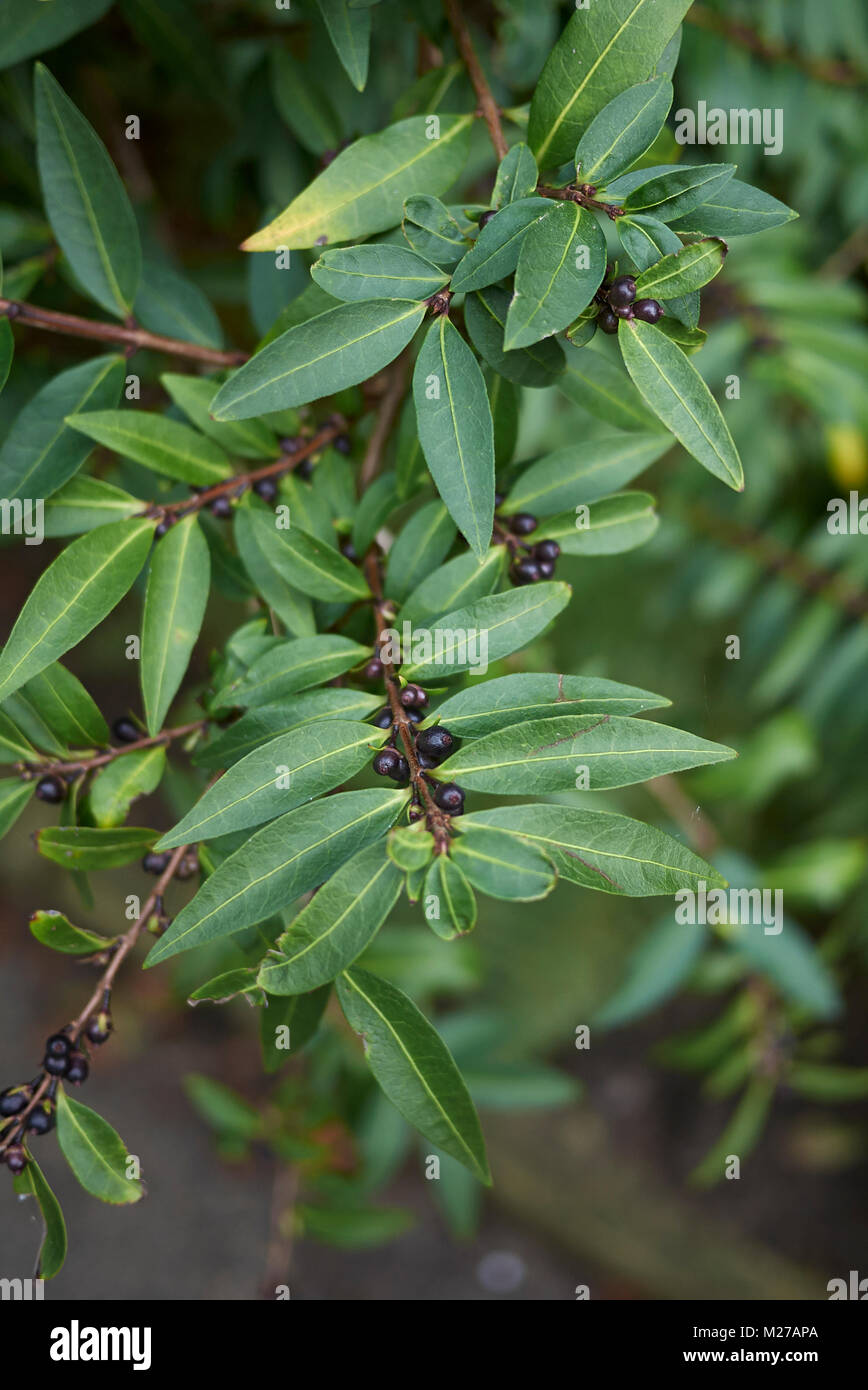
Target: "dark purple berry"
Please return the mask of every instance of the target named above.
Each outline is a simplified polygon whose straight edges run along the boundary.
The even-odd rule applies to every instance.
[[[615,309],[629,306],[636,298],[636,283],[635,278],[629,275],[616,277],[609,288],[608,295],[609,304]]]
[[[65,1075],[69,1065],[69,1057],[67,1053],[61,1056],[54,1055],[47,1053],[43,1060],[43,1069],[52,1076],[61,1077]]]
[[[654,299],[646,298],[635,301],[633,305],[633,311],[634,317],[646,323],[655,324],[665,315],[662,305]]]
[[[50,1102],[41,1102],[31,1113],[28,1117],[26,1127],[29,1132],[39,1135],[49,1132],[54,1126],[55,1118]]]
[[[314,464],[311,458],[307,458],[301,463],[296,471],[299,477],[306,481],[312,477],[314,470]]]
[[[457,815],[462,813],[464,806],[464,798],[465,794],[462,788],[454,783],[446,783],[435,786],[434,793],[434,798],[438,806],[443,810],[452,815]]]
[[[159,853],[152,851],[146,853],[141,862],[142,869],[147,873],[155,875],[161,874],[167,867],[171,856],[168,852]]]
[[[37,798],[47,803],[56,804],[62,802],[66,795],[66,786],[62,779],[52,775],[41,778],[37,783],[35,793]]]
[[[58,1056],[67,1057],[72,1049],[72,1042],[68,1034],[64,1033],[57,1033],[52,1035],[47,1039],[46,1046],[46,1055]]]
[[[213,516],[219,519],[223,520],[231,518],[233,510],[229,498],[222,494],[214,498],[210,505],[210,510]]]
[[[109,1037],[113,1027],[112,1018],[108,1008],[103,1008],[89,1018],[85,1026],[85,1034],[90,1042],[97,1045],[103,1044]]]
[[[373,716],[373,721],[374,726],[380,729],[387,729],[391,727],[393,723],[393,715],[390,708],[384,707]]]
[[[421,723],[425,716],[423,710],[418,708],[412,708],[406,711],[406,716],[410,723],[416,724]]]
[[[510,531],[516,535],[528,535],[536,529],[538,524],[537,518],[527,513],[519,513],[507,519]]]
[[[17,1144],[9,1147],[6,1151],[5,1156],[5,1160],[11,1172],[16,1176],[23,1172],[27,1165],[27,1157],[25,1151],[22,1146]]]
[[[617,314],[609,308],[605,308],[597,317],[597,323],[603,332],[610,334],[617,334],[619,321]]]
[[[555,573],[555,562],[546,560],[537,560],[536,563],[540,572],[541,578],[546,579],[551,579]]]
[[[254,492],[264,501],[270,504],[275,500],[278,490],[278,485],[276,479],[272,476],[266,476],[257,480],[253,485]]]
[[[430,755],[423,752],[419,752],[417,748],[416,756],[420,767],[424,770],[432,769],[438,765],[438,760]]]
[[[174,518],[167,516],[157,526],[154,533],[155,539],[159,539],[166,534],[174,523]]]
[[[400,702],[406,709],[419,708],[424,708],[428,703],[428,696],[426,692],[418,686],[414,684],[408,684],[400,693]]]
[[[79,1085],[86,1081],[89,1074],[89,1064],[87,1059],[81,1051],[76,1050],[71,1053],[65,1078],[68,1083]]]
[[[344,540],[340,545],[340,551],[343,556],[349,560],[354,562],[359,558],[355,548],[350,540]]]
[[[352,443],[349,437],[345,434],[339,434],[333,441],[333,447],[340,453],[347,455],[352,452]]]
[[[397,764],[393,772],[390,774],[393,780],[400,785],[405,785],[409,782],[410,774],[410,769],[409,764],[404,756],[399,756]]]
[[[366,665],[363,671],[363,677],[369,681],[374,681],[382,678],[384,670],[382,661],[377,657],[373,657]]]
[[[616,318],[623,319],[629,320],[634,318],[634,312],[632,304],[627,306],[620,306],[615,310]]]
[[[417,804],[409,806],[408,813],[408,819],[412,822],[416,822],[420,820],[424,817],[425,813],[422,807]]]
[[[434,758],[439,763],[449,756],[456,746],[456,739],[446,727],[435,725],[427,729],[420,731],[416,737],[416,751]]]
[[[555,561],[559,556],[561,552],[559,544],[555,541],[550,539],[544,539],[535,544],[533,553],[537,560]]]
[[[542,573],[539,563],[534,559],[528,556],[516,560],[510,570],[510,576],[515,584],[521,585],[536,582],[542,578]]]
[[[174,876],[178,881],[185,881],[195,876],[199,871],[199,862],[197,853],[193,851],[182,858],[175,871]]]
[[[138,741],[141,735],[139,730],[132,720],[127,717],[120,717],[113,722],[112,729],[112,733],[115,740],[120,743],[130,743]]]
[[[478,225],[481,231],[496,215],[497,209],[488,209],[481,214],[478,221]]]
[[[372,765],[374,772],[381,776],[393,777],[399,764],[403,760],[395,748],[384,748],[375,755]]]
[[[9,1088],[0,1094],[0,1118],[8,1118],[19,1114],[26,1106],[32,1093],[30,1087],[26,1085],[20,1085]]]

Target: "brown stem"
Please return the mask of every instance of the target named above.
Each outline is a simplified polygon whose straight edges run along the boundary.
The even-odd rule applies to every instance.
[[[286,1164],[278,1160],[273,1181],[269,1222],[269,1233],[265,1264],[261,1285],[261,1296],[273,1300],[277,1286],[287,1283],[293,1248],[293,1215],[299,1187],[299,1174],[296,1166]]]
[[[459,0],[443,0],[444,10],[458,50],[478,99],[481,112],[487,126],[490,138],[498,160],[502,160],[509,149],[501,125],[500,113],[477,56],[461,10]]]
[[[536,191],[540,196],[563,201],[572,201],[583,207],[604,213],[613,221],[624,214],[624,209],[616,204],[607,203],[597,200],[594,196],[595,190],[589,185],[580,186],[570,185],[560,188],[539,184]]]
[[[16,765],[23,774],[41,777],[50,774],[66,774],[78,772],[87,772],[105,765],[124,755],[147,748],[169,743],[205,727],[208,721],[203,719],[185,725],[163,730],[157,735],[143,738],[116,748],[110,748],[105,752],[92,757],[68,762],[60,761],[52,763],[25,763]]]
[[[703,4],[694,3],[685,17],[685,21],[718,35],[744,48],[761,60],[772,63],[783,62],[798,68],[809,76],[821,81],[844,86],[859,85],[864,79],[864,74],[854,65],[846,61],[816,57],[805,54],[793,47],[764,37],[746,24],[715,11]]]
[[[185,341],[151,333],[134,325],[120,325],[91,320],[74,315],[46,309],[28,303],[0,298],[0,315],[35,328],[82,338],[110,342],[134,349],[142,348],[182,357],[213,366],[237,366],[247,360],[248,354],[238,351],[221,351]]]

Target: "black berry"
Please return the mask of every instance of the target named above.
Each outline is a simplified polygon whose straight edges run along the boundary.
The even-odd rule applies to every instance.
[[[69,1058],[67,1053],[61,1056],[54,1055],[47,1053],[43,1060],[43,1069],[52,1076],[59,1077],[65,1076],[69,1065]]]
[[[366,665],[363,671],[363,675],[366,680],[373,681],[382,678],[384,670],[382,661],[377,657],[373,657]]]
[[[634,302],[636,295],[636,282],[633,276],[626,275],[615,278],[608,290],[608,301],[613,308],[626,307]]]
[[[534,545],[534,556],[537,560],[554,561],[558,558],[561,552],[559,544],[555,541],[550,539],[543,539]]]
[[[635,301],[633,305],[633,311],[634,317],[649,324],[655,324],[665,315],[662,305],[654,299],[646,298]]]
[[[496,209],[489,209],[480,214],[478,225],[480,230],[490,222],[496,215]]]
[[[519,513],[508,519],[509,530],[516,535],[527,535],[534,531],[538,525],[537,518],[527,513]]]
[[[65,1057],[72,1051],[72,1043],[70,1037],[64,1033],[57,1033],[52,1035],[47,1039],[46,1046],[46,1055]]]
[[[408,684],[400,693],[400,702],[406,709],[423,708],[428,704],[429,698],[426,692],[420,687],[414,684]]]
[[[113,1024],[109,1009],[103,1008],[89,1018],[85,1026],[85,1033],[89,1041],[94,1044],[100,1045],[106,1041],[112,1032]]]
[[[536,563],[540,573],[541,578],[546,579],[552,578],[555,572],[555,562],[547,560],[537,560]]]
[[[606,334],[613,334],[617,333],[619,320],[617,314],[609,308],[605,308],[597,317],[597,324]]]
[[[405,785],[409,782],[410,774],[410,769],[409,764],[403,756],[399,756],[397,765],[391,775],[393,780],[400,785]]]
[[[333,441],[333,447],[340,453],[347,455],[352,452],[352,443],[349,437],[345,434],[339,434]]]
[[[408,813],[408,819],[412,822],[416,822],[420,820],[424,817],[425,813],[422,807],[417,804],[409,806]]]
[[[165,517],[157,526],[154,533],[155,539],[160,539],[164,536],[174,523],[173,517]]]
[[[425,715],[423,710],[419,708],[412,708],[406,711],[406,716],[409,721],[414,724],[418,724],[424,719]]]
[[[448,729],[438,724],[430,728],[420,731],[416,737],[416,748],[419,753],[423,753],[435,759],[438,763],[444,760],[455,748],[456,740]]]
[[[314,462],[309,458],[302,461],[297,471],[298,475],[304,480],[308,480],[312,477],[314,470]]]
[[[394,748],[385,748],[378,752],[374,757],[372,765],[373,769],[378,775],[391,777],[395,775],[399,764],[402,760],[400,754]]]
[[[183,856],[175,871],[174,877],[180,881],[185,881],[195,876],[199,871],[199,862],[197,853],[194,851]]]
[[[7,1150],[5,1156],[6,1163],[13,1175],[18,1175],[23,1172],[27,1165],[27,1157],[22,1145],[12,1145]]]
[[[35,791],[37,798],[45,802],[55,804],[62,802],[66,795],[66,787],[62,779],[55,776],[47,776],[40,779],[37,783]]]
[[[151,851],[146,853],[141,862],[142,871],[159,876],[167,867],[171,856],[168,852],[159,853]]]
[[[359,558],[355,549],[350,540],[346,540],[340,543],[340,552],[349,560],[354,562]]]
[[[634,316],[634,312],[632,304],[627,306],[620,306],[615,309],[616,317],[620,319],[632,319]]]
[[[221,494],[214,498],[210,505],[210,511],[216,518],[224,520],[229,519],[232,515],[232,506],[228,497]]]
[[[50,1103],[40,1103],[31,1113],[28,1118],[26,1127],[28,1131],[38,1135],[45,1134],[53,1128],[55,1120],[53,1110]]]
[[[77,1050],[70,1054],[66,1075],[66,1082],[76,1085],[80,1085],[87,1080],[89,1072],[89,1062],[83,1053]]]
[[[510,575],[514,583],[520,585],[536,582],[542,578],[542,573],[539,563],[529,556],[516,560],[510,570]]]
[[[452,815],[462,814],[465,794],[461,787],[454,783],[446,783],[434,787],[434,798],[440,808]]]
[[[8,1118],[19,1114],[26,1106],[30,1098],[31,1090],[29,1086],[20,1085],[9,1088],[0,1094],[0,1118]]]
[[[384,707],[373,716],[373,720],[374,726],[380,729],[387,729],[391,727],[393,722],[393,716],[390,708]]]
[[[130,718],[124,717],[120,717],[113,722],[112,729],[112,733],[115,740],[121,743],[130,743],[138,741],[141,735],[139,730]]]
[[[254,492],[263,500],[268,503],[272,503],[275,499],[278,491],[278,486],[274,477],[270,476],[266,476],[259,479],[254,483],[253,488]]]
[[[422,769],[430,769],[438,766],[438,760],[430,755],[423,752],[419,752],[417,747],[417,761]]]

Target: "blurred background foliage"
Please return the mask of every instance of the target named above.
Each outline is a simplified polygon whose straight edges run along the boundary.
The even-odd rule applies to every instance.
[[[472,938],[445,948],[407,913],[372,948],[378,970],[399,982],[438,1023],[470,1081],[492,1147],[493,1207],[479,1213],[479,1190],[446,1158],[441,1183],[424,1183],[404,1123],[369,1088],[346,1038],[321,1030],[304,1071],[267,1083],[258,1075],[254,1015],[241,1004],[184,1012],[186,994],[212,972],[203,957],[124,982],[117,1039],[99,1070],[130,1139],[151,1116],[151,1174],[161,1170],[160,1117],[177,1152],[189,1149],[194,1110],[216,1134],[221,1157],[267,1186],[272,1156],[305,1164],[313,1199],[301,1211],[303,1232],[340,1249],[295,1255],[301,1291],[372,1297],[572,1296],[572,1283],[591,1283],[593,1297],[824,1297],[827,1280],[859,1265],[868,1225],[862,1187],[868,1150],[866,971],[868,960],[868,538],[828,532],[828,499],[868,493],[868,338],[864,324],[868,213],[864,112],[868,25],[860,0],[713,0],[693,6],[684,27],[674,106],[771,107],[784,111],[781,155],[748,146],[687,153],[737,162],[738,174],[798,209],[801,220],[753,238],[732,238],[725,272],[702,296],[708,343],[693,360],[718,396],[735,374],[739,393],[725,407],[749,479],[743,495],[731,495],[673,448],[641,480],[657,496],[662,525],[651,543],[627,556],[561,561],[575,594],[565,622],[506,666],[607,676],[667,694],[677,724],[740,750],[738,762],[605,797],[605,808],[653,819],[713,859],[734,883],[783,889],[786,925],[780,936],[675,927],[658,904],[561,890],[544,905],[488,905]],[[54,73],[104,137],[135,201],[151,266],[166,276],[165,310],[145,326],[173,334],[181,304],[204,341],[250,346],[309,281],[304,254],[278,272],[271,254],[241,256],[234,248],[302,188],[329,153],[356,136],[418,111],[470,109],[474,101],[444,31],[438,3],[385,1],[393,21],[376,23],[370,82],[363,94],[317,57],[329,40],[311,4],[276,12],[273,0],[91,0],[94,22],[47,57]],[[7,295],[84,313],[38,209],[28,55],[6,50],[0,32],[0,239]],[[74,1011],[77,973],[25,943],[27,913],[52,890],[62,908],[72,890],[29,850],[35,812],[4,842],[3,975],[17,994],[3,1021],[3,1058],[34,1056],[45,1023]],[[483,0],[466,6],[513,140],[520,136],[531,84],[571,8],[537,0]],[[177,1296],[170,1272],[133,1222],[144,1219],[193,1252],[193,1223],[216,1222],[218,1251],[234,1204],[189,1191],[212,1180],[186,1155],[147,1212],[123,1214],[142,1267],[121,1282],[131,1296]],[[128,603],[73,663],[110,718],[136,701],[135,679],[120,655],[134,605]],[[598,423],[557,390],[523,392],[518,461],[595,431]],[[43,379],[85,355],[75,342],[32,333],[17,344],[16,369],[0,401],[0,433]],[[244,1297],[266,1241],[267,1210],[257,1208],[220,1296]],[[5,630],[45,558],[25,549],[3,556],[2,619]],[[379,1216],[316,1210],[317,1188],[333,1198],[353,1170],[352,1193],[386,1194]],[[509,1277],[473,1279],[467,1250],[482,1253],[496,1240],[524,1254]],[[205,630],[215,647],[247,616],[229,576]],[[491,158],[480,121],[461,196],[486,202]],[[75,1232],[113,1233],[57,1175]],[[100,883],[89,925],[111,931],[122,890]],[[215,1290],[208,1261],[191,1252],[186,1297]],[[164,404],[155,360],[142,365],[145,403]],[[104,1297],[112,1285],[98,1264],[74,1286]],[[731,1152],[742,1156],[742,1179],[713,1186]],[[645,157],[649,164],[685,153],[669,136]],[[167,824],[176,808],[166,799],[142,819]],[[163,1089],[147,1084],[148,1050],[159,1058]],[[123,138],[128,114],[142,117],[141,141]],[[363,1247],[397,1238],[391,1259]],[[356,1158],[348,1149],[346,1120],[359,1127]],[[405,15],[427,30],[421,45]],[[417,1275],[437,1269],[436,1289]]]

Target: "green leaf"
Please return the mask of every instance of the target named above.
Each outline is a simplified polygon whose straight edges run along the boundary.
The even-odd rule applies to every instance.
[[[54,663],[25,684],[22,692],[64,745],[79,748],[100,747],[109,743],[110,734],[106,722],[93,699],[75,676],[58,663]]]
[[[689,1176],[690,1184],[699,1187],[710,1187],[723,1178],[730,1155],[735,1154],[743,1161],[754,1149],[759,1140],[774,1097],[776,1079],[756,1074],[745,1089],[737,1107],[720,1137]]]
[[[593,118],[616,95],[647,78],[689,8],[689,0],[607,0],[595,0],[591,6],[573,14],[547,60],[532,99],[527,140],[541,167],[554,167],[571,158],[582,133]]]
[[[664,76],[628,88],[612,99],[593,120],[578,143],[575,154],[577,178],[583,183],[601,186],[631,166],[651,145],[661,130],[673,100],[672,83]]]
[[[564,368],[564,355],[559,343],[552,340],[539,341],[529,347],[508,352],[504,350],[504,331],[511,298],[508,292],[498,287],[490,287],[467,297],[464,308],[466,328],[471,341],[479,354],[494,371],[517,385],[539,388],[551,386]]]
[[[217,315],[209,300],[197,284],[167,264],[153,262],[145,262],[134,306],[134,315],[138,322],[150,332],[179,339],[207,347],[220,348],[223,344],[223,332]]]
[[[254,505],[249,494],[235,510],[233,525],[235,540],[239,555],[257,591],[282,622],[293,637],[313,636],[317,630],[312,604],[308,596],[298,593],[270,562],[270,553],[277,544],[274,534],[274,526],[270,514],[266,515],[264,509]],[[260,510],[266,525],[257,527],[255,516]]]
[[[152,747],[133,751],[118,758],[99,770],[91,783],[88,795],[88,805],[93,819],[97,827],[108,828],[123,824],[133,801],[154,791],[161,781],[166,765],[166,753],[163,744]]]
[[[452,1057],[435,1030],[406,995],[395,986],[358,967],[345,973],[336,981],[339,999],[350,1026],[364,1037],[366,1060],[383,1091],[409,1123],[472,1171],[484,1184],[491,1182],[479,1121],[466,1087]]]
[[[643,782],[654,777],[734,758],[734,751],[672,727],[627,717],[593,713],[540,719],[487,734],[456,751],[429,775],[434,779],[459,782],[464,788],[502,795],[535,794],[570,791],[577,785],[577,771],[588,772],[583,789],[596,791]]]
[[[543,582],[483,598],[466,607],[444,615],[432,629],[420,629],[412,634],[411,651],[406,653],[402,674],[410,680],[416,681],[454,675],[479,665],[482,641],[487,641],[487,662],[491,664],[525,646],[543,631],[569,601],[571,594],[569,586],[560,582]]]
[[[369,724],[329,719],[314,725],[308,724],[272,739],[234,764],[159,843],[160,850],[200,840],[207,840],[273,819],[348,780],[369,761],[373,747],[379,740]]]
[[[456,527],[441,500],[434,500],[422,506],[401,529],[388,553],[385,580],[385,593],[392,599],[403,600],[408,593],[422,578],[438,565],[451,548],[456,536]]]
[[[143,502],[124,490],[97,479],[82,476],[73,479],[47,500],[45,511],[45,533],[47,537],[65,536],[91,530],[117,520],[129,518],[143,509]],[[74,431],[70,431],[71,437],[77,437]]]
[[[324,289],[341,301],[355,301],[385,298],[404,300],[420,300],[428,298],[447,283],[448,276],[434,264],[410,249],[390,244],[368,244],[325,252],[311,268],[311,277]]]
[[[0,657],[0,701],[7,697],[84,638],[111,611],[129,589],[142,566],[151,542],[155,522],[144,519],[115,522],[69,544],[42,574],[25,603]]]
[[[715,191],[699,206],[679,217],[673,224],[673,231],[685,234],[702,234],[726,237],[753,233],[784,224],[796,218],[799,214],[767,193],[732,177],[721,189]]]
[[[334,719],[361,720],[381,706],[383,696],[347,687],[342,689],[328,688],[287,697],[279,703],[250,710],[211,740],[198,748],[193,758],[194,763],[209,768],[226,768],[265,742],[301,725]]]
[[[293,920],[274,945],[279,956],[269,952],[260,969],[257,982],[271,995],[285,995],[303,993],[333,979],[359,956],[376,934],[399,898],[403,879],[402,873],[386,854],[385,841],[379,840],[347,860]]]
[[[46,751],[60,759],[66,757],[69,751],[67,747],[54,733],[33,702],[28,698],[24,689],[3,701],[3,711],[12,720],[23,735],[36,747]]]
[[[314,598],[332,602],[349,602],[370,596],[370,591],[361,570],[330,544],[294,524],[284,529],[279,515],[264,508],[255,508],[249,512],[252,533],[270,565],[290,586]]]
[[[416,195],[406,199],[403,206],[402,231],[409,244],[415,251],[436,264],[447,268],[456,264],[468,250],[469,235],[473,229],[473,224],[446,206],[438,199],[428,195]]]
[[[228,1087],[201,1074],[191,1073],[184,1077],[184,1088],[192,1105],[204,1120],[220,1134],[230,1134],[246,1139],[254,1138],[261,1132],[262,1122],[257,1111]]]
[[[515,279],[515,289],[506,320],[504,346],[507,351],[526,346],[567,327],[590,302],[604,277],[606,262],[605,238],[593,213],[573,202],[560,202],[529,229],[522,242]]]
[[[0,783],[0,839],[4,836],[12,827],[35,791],[36,782],[21,782],[13,778],[4,778]]]
[[[396,1208],[371,1207],[362,1209],[341,1207],[337,1208],[318,1207],[303,1203],[297,1208],[303,1236],[345,1249],[362,1249],[380,1245],[401,1235],[413,1225],[414,1217],[410,1212]]]
[[[159,836],[159,831],[138,827],[99,828],[73,826],[46,827],[36,832],[35,838],[38,851],[45,857],[72,870],[103,870],[124,865],[142,857],[153,845]]]
[[[308,65],[296,60],[287,50],[270,44],[271,88],[278,111],[297,140],[314,155],[320,156],[337,148],[341,144],[342,134],[341,123],[327,93],[308,70]]]
[[[802,1061],[794,1061],[786,1076],[787,1085],[799,1094],[814,1100],[836,1103],[863,1099],[868,1093],[868,1067],[850,1067],[818,1064]]]
[[[13,720],[6,711],[0,708],[0,763],[11,763],[21,761],[29,761],[35,758],[35,750],[32,744],[21,729]]]
[[[554,867],[543,852],[535,846],[518,840],[505,832],[496,829],[462,825],[458,827],[460,833],[451,846],[451,857],[474,887],[492,897],[506,900],[531,901],[543,898],[554,888],[556,880]]]
[[[612,426],[625,431],[661,432],[659,421],[645,406],[637,391],[619,368],[600,353],[591,349],[570,351],[567,358],[566,369],[555,383],[566,396],[595,417]]]
[[[440,315],[430,326],[417,359],[413,383],[420,442],[435,484],[454,521],[481,563],[491,539],[494,509],[494,454],[493,427],[485,382],[476,357],[448,318]]]
[[[143,1195],[142,1182],[127,1176],[129,1157],[122,1141],[111,1125],[94,1111],[67,1096],[61,1086],[57,1096],[57,1131],[59,1146],[79,1183],[92,1195],[110,1204],[129,1204],[138,1201]]]
[[[513,202],[530,197],[535,191],[538,179],[538,172],[536,162],[527,144],[520,142],[512,147],[499,164],[492,196],[492,207],[496,209]]]
[[[220,864],[153,947],[144,965],[149,967],[183,950],[230,935],[285,909],[292,899],[317,886],[350,856],[386,833],[407,800],[406,792],[373,790],[339,793],[290,812],[254,833],[243,845]]]
[[[160,731],[167,712],[184,676],[201,626],[209,594],[210,564],[208,546],[194,513],[176,523],[155,547],[149,571],[142,623],[140,678],[148,733],[153,736]]]
[[[334,678],[367,658],[371,650],[339,635],[325,634],[312,637],[283,641],[254,661],[247,672],[220,692],[215,699],[215,706],[239,705],[253,707],[265,705],[299,691]]]
[[[635,263],[639,271],[643,272],[659,263],[661,257],[680,253],[684,249],[678,235],[665,223],[653,217],[638,214],[619,218],[617,224],[619,238],[624,248]],[[660,326],[665,331],[672,328],[675,316],[689,327],[695,328],[699,321],[700,297],[697,291],[691,291],[688,295],[665,299],[666,317]]]
[[[552,210],[552,203],[545,198],[527,197],[508,204],[481,229],[474,245],[462,259],[453,274],[450,288],[457,293],[465,293],[491,285],[512,273],[518,264],[520,251],[529,228]]]
[[[424,830],[420,822],[415,825],[403,826],[392,830],[387,837],[387,854],[391,861],[401,870],[410,875],[426,867],[431,860],[434,848],[434,838],[430,831]]]
[[[273,995],[265,999],[265,1006],[260,1012],[260,1032],[264,1069],[269,1074],[276,1072],[292,1057],[298,1054],[316,1034],[328,1003],[332,985],[329,983],[309,993],[278,998]],[[288,1037],[282,1033],[283,1028],[288,1030]],[[288,1041],[288,1047],[283,1046],[284,1041]]]
[[[394,360],[413,337],[426,312],[426,305],[409,301],[381,299],[342,304],[292,328],[268,344],[228,379],[215,398],[211,410],[217,420],[244,419],[316,400],[366,380]]]
[[[633,549],[647,541],[656,531],[659,523],[652,496],[643,492],[626,492],[608,497],[547,520],[529,538],[528,543],[533,544],[545,538],[557,540],[564,554],[583,556],[617,554]]]
[[[494,826],[540,847],[553,862],[558,875],[566,881],[607,893],[634,896],[668,895],[684,888],[695,889],[700,878],[710,887],[724,886],[725,882],[708,864],[677,841],[653,827],[623,816],[581,808],[536,803],[471,813],[462,818],[462,831],[471,826]]]
[[[526,673],[501,677],[476,684],[452,696],[438,707],[433,717],[462,738],[477,737],[512,725],[562,714],[607,713],[615,715],[633,715],[645,710],[667,706],[671,703],[663,697],[641,689],[601,678]]]
[[[208,487],[226,479],[232,471],[228,457],[217,444],[183,423],[154,413],[129,409],[90,412],[68,416],[65,423],[91,439],[157,473],[192,485]]]
[[[15,1182],[15,1191],[20,1195],[32,1195],[38,1204],[43,1222],[43,1236],[37,1260],[37,1278],[52,1279],[63,1266],[67,1252],[67,1233],[61,1207],[35,1159],[28,1153],[28,1166]]]
[[[125,190],[105,148],[88,121],[66,95],[54,77],[41,63],[36,63],[34,78],[38,167],[46,211],[58,241],[82,287],[106,310],[122,318],[131,312],[141,274],[141,251],[136,221]]]
[[[161,375],[160,380],[173,402],[185,413],[196,429],[212,438],[230,454],[261,461],[279,453],[277,438],[273,430],[262,420],[254,419],[237,422],[218,422],[211,417],[211,407],[218,386],[212,379],[168,372]]]
[[[356,508],[351,535],[351,543],[357,554],[363,556],[398,505],[397,480],[394,471],[383,472],[363,493]]]
[[[704,381],[682,351],[654,326],[635,320],[622,320],[619,326],[618,339],[627,369],[634,383],[648,405],[656,412],[689,453],[713,474],[738,492],[744,487],[744,477],[740,458],[719,407]]]
[[[637,433],[590,437],[557,450],[525,468],[513,484],[502,507],[504,515],[523,512],[545,517],[576,505],[593,502],[622,488],[664,453],[671,445],[669,438],[661,432],[643,434]]]
[[[473,116],[439,116],[439,137],[429,138],[431,128],[425,115],[398,122],[379,133],[362,137],[340,153],[273,222],[247,239],[242,249],[250,251],[272,250],[278,247],[303,248],[338,242],[363,239],[398,224],[404,202],[413,193],[439,194],[447,189],[459,176],[467,155]]]
[[[417,623],[437,617],[456,608],[465,606],[492,593],[503,576],[507,560],[506,546],[499,545],[490,547],[481,565],[472,553],[458,556],[432,572],[415,588],[401,607],[402,619],[409,619]]]
[[[63,954],[88,956],[103,951],[112,945],[118,939],[114,937],[108,938],[82,929],[72,925],[63,914],[56,910],[40,910],[31,915],[29,922],[30,931],[37,941],[49,948]]]
[[[0,0],[0,68],[6,68],[36,54],[58,46],[70,37],[100,19],[110,7],[112,0],[78,0],[74,6],[35,0]]]
[[[343,67],[357,91],[363,91],[367,80],[371,31],[371,16],[368,8],[351,7],[346,0],[316,0],[333,45]]]
[[[669,914],[646,934],[628,960],[626,977],[618,988],[594,1014],[594,1024],[607,1028],[621,1026],[647,1014],[673,995],[687,979],[708,942],[708,933],[702,928],[688,929]]]
[[[255,967],[242,967],[222,973],[201,985],[188,996],[188,1002],[192,1007],[201,1002],[210,1002],[221,1004],[242,996],[246,997],[249,1002],[261,1002],[262,995],[256,982],[257,971]]]
[[[0,495],[7,497],[48,498],[73,476],[94,446],[65,424],[67,416],[87,409],[114,406],[119,398],[125,370],[123,358],[105,355],[60,372],[36,392],[13,422],[0,450]]]
[[[706,238],[682,248],[679,252],[666,256],[636,277],[637,297],[649,296],[666,300],[697,290],[714,278],[722,268],[727,252],[726,244],[718,238]]]
[[[698,166],[676,167],[673,171],[651,177],[628,192],[622,205],[627,213],[649,213],[665,223],[681,217],[720,191],[731,178],[736,166],[724,164],[707,164]],[[608,190],[609,196],[616,196],[624,190],[618,186],[625,181],[615,180]]]
[[[424,913],[427,924],[442,939],[450,941],[472,930],[476,923],[477,915],[476,899],[470,884],[458,864],[446,854],[437,854],[426,874],[423,889]]]

